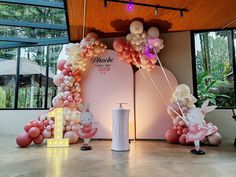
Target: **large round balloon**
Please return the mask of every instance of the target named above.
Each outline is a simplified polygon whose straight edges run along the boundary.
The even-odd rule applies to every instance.
[[[72,144],[76,143],[78,140],[78,134],[77,136],[76,132],[72,131],[67,131],[66,133],[65,131],[64,138],[68,138],[69,139],[69,143]]]
[[[141,22],[137,20],[133,21],[130,25],[130,32],[135,35],[140,35],[143,31],[143,26],[142,22]]]
[[[147,32],[148,36],[152,38],[155,38],[159,37],[159,30],[155,27],[150,27]]]
[[[179,136],[175,130],[173,129],[168,130],[165,134],[165,137],[168,142],[171,143],[178,143],[179,141]]]
[[[22,132],[24,133],[19,134],[17,138],[16,139],[16,143],[22,148],[27,147],[30,143],[31,145],[32,140],[29,136],[27,132]]]
[[[37,127],[32,127],[28,132],[28,133],[31,138],[35,138],[39,136],[40,134],[40,129]]]
[[[124,47],[126,43],[125,39],[121,38],[118,38],[114,40],[113,45],[114,50],[118,52],[122,52],[124,49]]]
[[[212,134],[207,137],[208,141],[211,145],[220,145],[222,140],[222,136],[217,132],[216,132]]]
[[[41,144],[43,142],[44,138],[42,135],[39,135],[39,136],[33,139],[33,142],[36,144]]]

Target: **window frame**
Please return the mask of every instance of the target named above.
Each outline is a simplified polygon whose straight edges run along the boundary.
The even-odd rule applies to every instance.
[[[217,29],[199,30],[194,30],[190,31],[191,49],[191,55],[192,61],[191,59],[192,65],[192,76],[193,90],[193,94],[198,100],[197,85],[197,74],[196,65],[195,48],[196,50],[195,43],[195,36],[193,36],[197,33],[210,32],[223,31],[227,30],[231,32],[231,36],[232,44],[231,48],[232,52],[232,68],[234,80],[234,94],[236,99],[236,58],[235,53],[236,51],[234,39],[236,39],[236,28],[226,28],[224,29]],[[235,109],[236,107],[236,103],[235,101],[234,106],[225,108],[222,107],[218,108],[218,107],[215,109],[220,109],[226,110]],[[234,32],[235,30],[235,34]],[[200,106],[199,104],[198,106]]]
[[[0,45],[0,49],[13,48],[17,49],[16,63],[17,61],[15,80],[14,104],[13,108],[0,108],[0,110],[48,110],[48,98],[49,66],[50,58],[49,47],[55,45],[63,45],[69,43],[69,28],[66,1],[64,0],[62,2],[50,1],[38,0],[37,2],[33,0],[0,0],[0,3],[11,4],[16,4],[30,6],[59,9],[64,9],[64,13],[66,21],[66,25],[49,24],[29,22],[23,21],[25,22],[19,22],[11,20],[0,20],[0,26],[10,26],[17,27],[15,26],[24,27],[44,29],[48,29],[62,31],[66,31],[68,35],[62,36],[64,37],[50,38],[34,39],[26,38],[8,37],[0,36],[0,41],[4,41]],[[18,108],[19,85],[20,73],[20,61],[21,47],[38,47],[42,46],[47,46],[46,52],[45,58],[46,56],[46,83],[45,87],[44,106],[43,108]]]
[[[16,48],[17,52],[16,61],[17,59],[16,73],[15,78],[16,76],[15,82],[14,103],[14,107],[12,108],[0,108],[0,110],[48,110],[48,91],[49,73],[49,69],[50,55],[49,50],[50,46],[57,45],[62,45],[67,44],[67,42],[64,42],[56,44],[40,45],[42,46],[46,46],[47,47],[46,50],[47,51],[45,56],[46,58],[46,81],[45,90],[44,103],[44,107],[42,108],[18,108],[18,102],[19,88],[20,70],[20,61],[21,47],[18,47]],[[28,45],[30,46],[23,46],[26,47],[37,47],[32,45]],[[39,47],[41,47],[40,46],[36,45]],[[16,47],[11,47],[14,48]]]

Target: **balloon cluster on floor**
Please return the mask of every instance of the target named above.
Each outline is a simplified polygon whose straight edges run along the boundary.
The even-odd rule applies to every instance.
[[[59,71],[53,78],[54,84],[58,87],[57,94],[53,99],[52,102],[53,107],[48,111],[58,108],[63,108],[63,126],[64,138],[68,138],[70,143],[77,143],[79,136],[78,132],[82,132],[78,128],[82,128],[88,125],[80,125],[80,119],[81,111],[78,105],[82,103],[81,91],[80,82],[82,78],[81,77],[80,73],[86,70],[87,62],[89,58],[98,56],[101,53],[106,51],[107,47],[105,44],[100,41],[95,33],[90,33],[78,44],[68,44],[66,47],[66,51],[67,59],[59,60],[57,63],[57,67]],[[25,125],[25,132],[19,134],[16,140],[17,144],[21,147],[27,147],[32,141],[36,144],[41,144],[45,138],[52,138],[54,129],[54,121],[49,118],[47,112],[46,114],[39,116],[38,120],[34,120],[30,122]],[[90,126],[92,132],[91,122],[87,122]],[[88,133],[91,131],[86,129]]]
[[[204,120],[205,114],[214,110],[216,106],[208,106],[208,101],[205,101],[201,107],[202,108],[196,108],[194,104],[197,102],[196,98],[191,94],[188,85],[181,84],[176,87],[171,100],[172,104],[166,109],[168,113],[172,119],[173,123],[173,128],[172,128],[166,132],[165,137],[168,142],[172,143],[189,144],[193,142],[198,139],[203,143],[208,143],[212,145],[219,145],[222,139],[221,135],[217,132],[218,128],[214,125],[212,123],[208,123]],[[182,113],[186,121],[182,117]]]
[[[130,25],[130,34],[126,35],[126,39],[120,38],[115,39],[113,43],[113,47],[114,49],[117,53],[118,58],[128,63],[130,63],[141,69],[145,69],[149,71],[154,68],[155,68],[157,60],[156,54],[162,49],[164,48],[163,40],[159,38],[159,30],[155,27],[150,27],[145,33],[143,25],[140,21],[135,20],[137,21],[133,21]]]

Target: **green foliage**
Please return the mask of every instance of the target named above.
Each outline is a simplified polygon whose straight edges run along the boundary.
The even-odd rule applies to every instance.
[[[0,108],[6,108],[6,94],[3,88],[0,87]]]
[[[212,77],[209,73],[205,72],[202,72],[198,74],[197,78],[197,82],[198,100],[198,104],[201,105],[204,101],[208,99],[209,100],[211,104],[216,105],[219,107],[228,107],[233,106],[234,100],[230,99],[235,97],[232,95],[234,94],[230,88],[231,86],[232,88],[232,82],[231,84],[227,81],[221,81],[216,78]]]
[[[200,41],[200,45],[204,45],[201,49],[195,52],[196,56],[197,83],[197,87],[199,100],[198,99],[199,104],[203,103],[208,98],[212,104],[216,104],[219,107],[224,108],[231,107],[235,105],[235,100],[234,89],[234,85],[232,77],[232,44],[230,36],[230,31],[223,31],[221,32],[212,32],[200,33],[199,36]],[[210,58],[205,58],[208,56]]]

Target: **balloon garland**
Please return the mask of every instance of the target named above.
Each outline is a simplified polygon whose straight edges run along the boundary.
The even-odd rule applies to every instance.
[[[53,107],[48,111],[50,111],[56,108],[63,108],[63,129],[64,137],[69,139],[70,144],[76,143],[79,137],[78,130],[80,126],[80,119],[81,111],[78,104],[82,104],[82,98],[80,93],[81,91],[80,82],[82,78],[80,73],[86,70],[87,62],[89,58],[98,56],[101,53],[106,52],[107,46],[98,39],[98,36],[94,33],[90,33],[78,44],[70,44],[66,45],[65,50],[68,57],[67,59],[59,60],[57,63],[57,67],[59,71],[54,77],[53,80],[54,84],[58,87],[57,91],[57,95],[53,98],[52,103]],[[53,138],[54,130],[54,121],[48,116],[48,112],[44,114],[39,116],[37,120],[33,120],[26,124],[24,128],[24,132],[18,135],[16,139],[16,143],[21,147],[26,147],[33,142],[35,144],[41,144],[45,138]]]
[[[157,53],[162,49],[164,48],[163,40],[159,38],[159,30],[155,27],[150,27],[146,33],[143,29],[143,24],[139,21],[135,20],[137,21],[133,21],[130,25],[130,34],[126,35],[126,39],[120,38],[115,39],[113,43],[113,47],[114,49],[117,53],[118,58],[128,63],[130,63],[134,65],[139,68],[149,71],[154,68],[155,68],[157,61],[157,59],[155,53]]]

